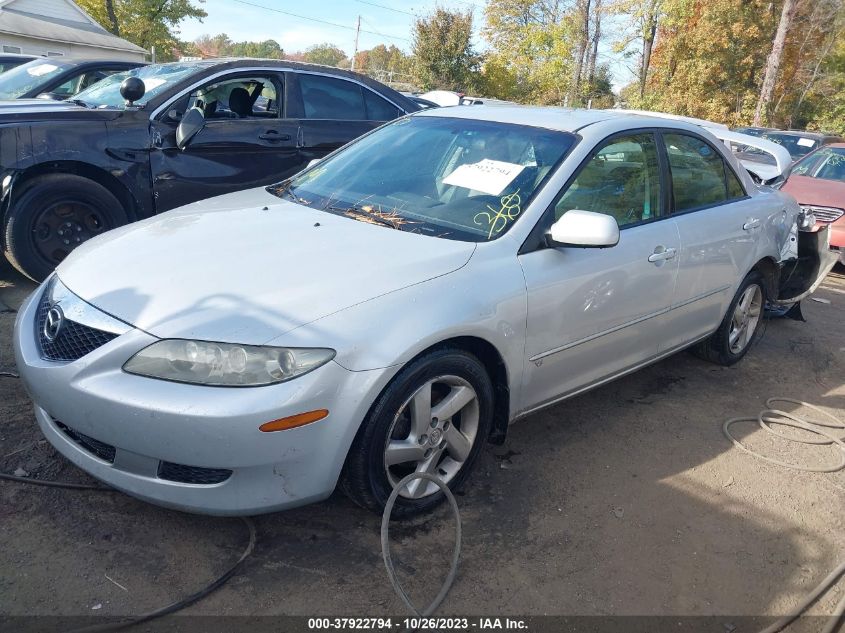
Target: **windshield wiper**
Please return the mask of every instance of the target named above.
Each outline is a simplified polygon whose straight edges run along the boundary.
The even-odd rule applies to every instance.
[[[80,99],[69,99],[68,101],[77,105],[90,109],[92,105],[85,101]]]
[[[346,207],[328,206],[324,208],[337,211],[350,216],[355,216],[363,221],[381,225],[397,230],[401,230],[401,226],[402,222],[397,222],[384,215],[383,213],[354,206]]]

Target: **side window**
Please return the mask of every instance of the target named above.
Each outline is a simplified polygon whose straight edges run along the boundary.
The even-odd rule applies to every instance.
[[[251,76],[219,81],[205,85],[193,92],[187,102],[186,110],[192,107],[200,108],[203,112],[206,120],[221,119],[239,119],[278,118],[280,111],[281,87],[269,76]]]
[[[81,90],[80,85],[84,79],[85,75],[83,74],[76,74],[60,85],[53,88],[50,92],[63,98],[67,98],[75,94]]]
[[[672,181],[675,213],[718,204],[745,195],[740,184],[719,153],[707,142],[695,137],[676,133],[664,134]],[[734,193],[729,193],[730,188]]]
[[[725,171],[727,182],[728,194],[728,198],[732,200],[743,198],[747,195],[742,185],[733,170],[725,163]]]
[[[361,87],[353,82],[330,77],[302,73],[298,75],[302,94],[305,118],[312,119],[355,120],[363,120],[367,119]]]
[[[369,89],[364,88],[363,91],[366,108],[367,119],[373,121],[387,121],[395,119],[400,113],[397,107],[393,105]]]
[[[614,138],[601,147],[581,170],[555,205],[555,221],[566,212],[575,209],[590,211],[612,215],[620,227],[652,219],[661,215],[660,173],[656,143],[653,134],[645,133]]]

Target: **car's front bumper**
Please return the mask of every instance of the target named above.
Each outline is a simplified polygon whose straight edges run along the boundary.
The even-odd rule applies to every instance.
[[[283,509],[323,499],[332,493],[347,453],[359,425],[386,375],[384,371],[350,372],[333,362],[289,382],[259,388],[224,388],[182,384],[128,374],[120,368],[129,357],[157,339],[135,328],[73,362],[56,362],[42,359],[33,327],[40,289],[19,309],[14,338],[16,359],[22,381],[34,401],[37,421],[46,438],[64,456],[95,477],[131,495],[161,505],[192,512],[227,515],[245,515]],[[162,478],[162,463],[192,468],[201,475],[206,469],[232,472],[221,483],[188,483]],[[258,430],[261,423],[316,409],[329,409],[329,417],[296,429],[266,433]],[[80,433],[114,450],[106,458],[78,439]],[[77,434],[76,441],[65,428]]]

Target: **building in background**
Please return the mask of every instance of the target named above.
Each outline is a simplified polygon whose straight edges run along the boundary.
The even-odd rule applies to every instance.
[[[29,54],[43,56],[71,56],[79,58],[144,61],[147,55],[146,50],[110,33],[99,24],[71,0],[0,0],[0,52]]]

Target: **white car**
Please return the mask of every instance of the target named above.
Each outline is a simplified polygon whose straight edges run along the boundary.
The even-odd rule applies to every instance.
[[[807,222],[792,197],[756,184],[720,141],[693,123],[599,111],[480,106],[422,111],[373,131],[286,182],[206,200],[106,233],[75,250],[19,310],[14,347],[21,377],[34,401],[37,421],[48,440],[72,462],[113,487],[163,506],[211,514],[254,514],[325,499],[339,485],[360,505],[379,511],[401,478],[416,471],[436,475],[453,487],[463,485],[484,441],[502,442],[512,421],[691,346],[716,363],[731,364],[744,357],[755,339],[766,302],[792,302],[812,291],[836,258],[826,248],[827,231],[798,232]],[[400,490],[394,517],[425,511],[443,499],[434,483],[416,479]]]

